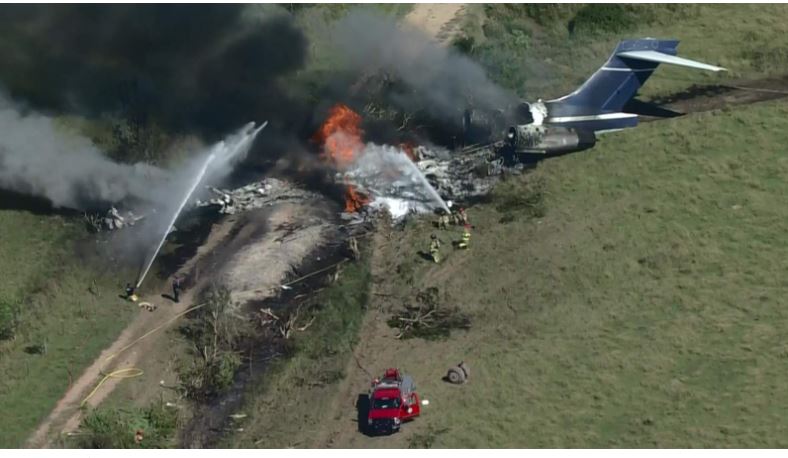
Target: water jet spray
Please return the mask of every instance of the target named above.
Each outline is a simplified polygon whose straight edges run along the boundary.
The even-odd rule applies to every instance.
[[[214,180],[218,176],[211,176],[208,171],[211,167],[215,168],[214,172],[221,171],[221,168],[225,168],[225,172],[247,152],[259,132],[267,126],[267,121],[255,129],[255,123],[251,122],[244,126],[239,132],[216,144],[209,150],[197,173],[186,190],[181,201],[173,213],[154,251],[147,261],[134,287],[139,288],[164,244],[176,221],[185,206],[207,174],[210,180]]]

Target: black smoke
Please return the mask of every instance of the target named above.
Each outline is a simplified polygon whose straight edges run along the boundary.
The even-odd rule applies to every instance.
[[[0,9],[0,80],[13,98],[27,102],[33,109],[93,116],[113,114],[142,123],[154,122],[171,131],[200,133],[207,141],[218,138],[250,121],[259,122],[288,111],[296,103],[287,96],[282,79],[302,67],[307,57],[307,40],[286,14],[255,14],[243,5],[6,5]]]

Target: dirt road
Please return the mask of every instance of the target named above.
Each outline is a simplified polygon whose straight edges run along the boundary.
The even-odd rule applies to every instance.
[[[181,275],[193,274],[195,281],[182,295],[180,303],[175,304],[163,299],[157,292],[140,298],[140,302],[148,301],[159,305],[153,313],[141,309],[139,315],[72,385],[27,443],[28,447],[36,448],[56,445],[57,433],[74,431],[78,428],[83,415],[79,406],[106,374],[125,368],[137,368],[144,371],[143,375],[125,383],[134,385],[134,403],[141,404],[156,394],[159,381],[167,379],[169,385],[174,383],[172,375],[161,362],[174,358],[177,351],[167,341],[166,330],[172,327],[186,310],[195,305],[194,295],[210,282],[219,277],[231,286],[234,298],[240,301],[264,299],[273,293],[276,285],[322,241],[323,231],[329,229],[321,205],[283,204],[264,211],[251,212],[224,220],[214,226],[206,241],[192,258],[177,272]],[[85,404],[93,408],[106,399],[123,379],[112,377],[105,380]]]
[[[407,22],[423,30],[440,43],[444,44],[448,43],[457,31],[465,8],[465,4],[458,4],[448,3],[446,4],[416,4],[411,11],[405,18]]]
[[[80,406],[83,400],[105,375],[117,369],[134,367],[141,355],[146,353],[155,341],[155,335],[141,342],[126,352],[126,347],[148,331],[171,320],[193,305],[192,294],[196,287],[182,295],[182,300],[177,304],[165,304],[158,294],[147,295],[140,298],[140,302],[147,302],[160,305],[154,312],[142,311],[118,337],[69,388],[46,419],[42,423],[28,441],[26,446],[32,448],[48,447],[56,437],[52,433],[56,431],[69,431],[77,428],[81,417]],[[213,228],[209,237],[205,244],[199,248],[197,254],[178,271],[179,275],[188,272],[202,256],[217,247],[226,237],[233,226],[232,221],[226,220]],[[117,378],[108,378],[85,404],[94,408],[110,393],[121,379]],[[130,302],[129,307],[135,307]]]

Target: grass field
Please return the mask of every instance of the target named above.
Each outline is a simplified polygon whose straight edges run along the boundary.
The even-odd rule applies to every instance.
[[[414,291],[436,285],[473,318],[473,328],[443,341],[381,341],[386,359],[416,376],[422,394],[432,401],[424,416],[398,436],[370,441],[376,446],[501,447],[788,447],[784,407],[788,390],[780,381],[788,375],[788,347],[782,336],[788,317],[781,304],[788,250],[782,241],[788,225],[785,145],[787,104],[779,102],[658,122],[603,137],[595,150],[545,161],[529,176],[512,178],[498,188],[491,203],[468,210],[475,227],[471,251],[451,254],[439,267],[423,262],[415,252],[425,248],[431,229],[427,221],[411,223],[383,249],[387,275],[375,279],[378,290],[393,293],[392,303],[411,301]],[[646,98],[728,78],[752,78],[788,72],[788,8],[782,5],[692,5],[655,18],[654,12],[639,12],[623,30],[567,29],[576,10],[545,18],[514,5],[473,6],[464,29],[476,42],[469,55],[484,64],[493,78],[529,98],[559,96],[574,89],[604,61],[621,37],[652,36],[681,39],[681,55],[730,68],[729,74],[715,75],[662,66],[644,88]],[[80,232],[78,223],[65,218],[5,210],[0,212],[0,302],[20,309],[16,338],[0,341],[0,407],[0,447],[20,446],[75,378],[119,332],[136,309],[116,297],[127,275],[96,271],[73,256],[71,243]],[[312,445],[322,428],[355,399],[337,399],[337,391],[356,341],[371,278],[365,264],[348,266],[341,281],[319,298],[326,303],[310,332],[297,336],[293,357],[276,363],[266,380],[250,393],[243,433],[227,438],[227,445],[257,447]],[[500,207],[537,178],[544,180],[546,216],[538,218]],[[439,380],[447,367],[464,358],[474,372],[469,385],[452,387]],[[298,23],[307,26],[343,9],[299,12]],[[332,65],[329,58],[309,63],[315,76]],[[396,6],[387,11],[402,16],[408,8]]]
[[[424,245],[432,228],[423,223],[403,233],[398,240],[403,265],[416,266],[411,285],[403,277],[383,284],[384,291],[409,291],[433,285],[451,293],[455,302],[475,316],[472,331],[444,343],[424,343],[416,353],[402,345],[397,357],[419,380],[423,394],[433,402],[416,427],[421,435],[437,431],[431,441],[436,447],[786,447],[787,429],[782,407],[788,400],[788,388],[780,381],[788,376],[787,351],[782,330],[788,323],[781,296],[788,284],[784,274],[788,264],[788,250],[782,240],[788,228],[788,211],[781,200],[788,190],[788,160],[782,154],[788,135],[782,126],[788,107],[777,102],[740,110],[649,124],[609,137],[592,152],[545,161],[534,174],[545,179],[547,215],[540,219],[520,218],[505,225],[494,205],[472,207],[469,213],[476,228],[469,253],[451,253],[445,263],[436,267],[417,261],[414,248]],[[439,369],[463,358],[474,368],[472,383],[459,388],[441,383]],[[520,191],[531,176],[512,180],[497,191],[499,198]]]
[[[59,216],[41,216],[21,211],[1,210],[0,215],[0,300],[19,310],[18,325],[14,337],[0,341],[0,404],[4,413],[0,418],[0,447],[21,447],[37,425],[49,412],[68,386],[70,377],[76,377],[122,329],[134,310],[116,296],[121,290],[120,276],[112,272],[99,272],[74,255],[73,242],[82,231],[81,221]]]

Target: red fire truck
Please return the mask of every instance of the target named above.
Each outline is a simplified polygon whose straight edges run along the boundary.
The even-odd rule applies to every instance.
[[[420,415],[420,402],[413,379],[408,375],[402,375],[398,369],[391,368],[386,370],[382,378],[373,380],[368,397],[369,401],[366,432],[372,434],[390,434],[398,432],[402,423],[411,420]]]

